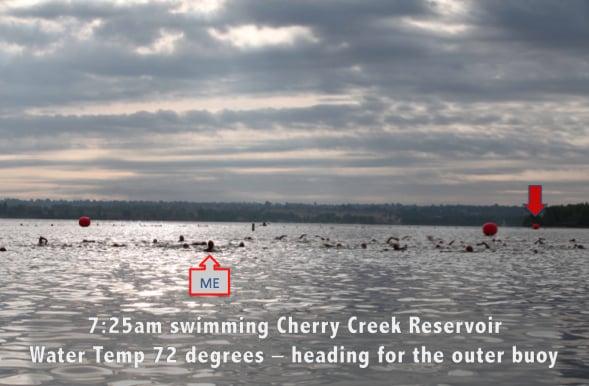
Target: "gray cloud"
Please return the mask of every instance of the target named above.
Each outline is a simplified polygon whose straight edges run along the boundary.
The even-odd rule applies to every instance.
[[[561,49],[566,48],[579,49],[587,53],[588,48],[586,43],[589,38],[589,4],[583,0],[573,0],[565,2],[558,2],[546,0],[534,1],[505,2],[497,0],[480,3],[478,20],[484,21],[506,40],[521,41],[541,47]]]
[[[367,2],[230,0],[211,13],[179,12],[178,2],[132,3],[49,1],[23,7],[0,7],[0,170],[8,177],[0,178],[0,194],[27,196],[19,184],[40,186],[33,195],[124,197],[155,199],[334,201],[513,202],[515,193],[531,182],[553,184],[560,200],[574,200],[586,194],[589,136],[589,45],[588,5],[583,1],[460,2],[442,1],[371,1]],[[319,101],[291,107],[288,102],[245,107],[231,98],[274,98],[319,96]],[[149,109],[143,105],[185,100],[182,111]],[[228,100],[217,112],[201,108],[198,101],[214,97]]]

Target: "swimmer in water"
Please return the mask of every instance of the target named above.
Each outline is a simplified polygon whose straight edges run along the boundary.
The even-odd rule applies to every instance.
[[[48,239],[42,236],[40,236],[38,241],[38,245],[40,246],[44,246],[48,244]]]
[[[214,252],[215,250],[214,242],[211,240],[209,240],[207,244],[207,249],[206,247],[205,252]]]

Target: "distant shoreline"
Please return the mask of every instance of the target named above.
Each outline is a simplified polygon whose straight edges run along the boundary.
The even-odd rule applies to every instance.
[[[534,221],[545,227],[581,228],[589,227],[589,204],[574,204],[562,206],[551,206],[546,208],[542,216],[538,218],[531,217],[523,206],[484,205],[414,205],[392,204],[311,204],[289,203],[210,203],[147,201],[32,200],[2,199],[0,203],[0,218],[9,219],[31,219],[62,220],[75,219],[84,215],[103,221],[165,221],[182,222],[297,223],[327,224],[393,225],[464,226],[479,226],[485,222],[493,221],[502,226],[530,226]]]

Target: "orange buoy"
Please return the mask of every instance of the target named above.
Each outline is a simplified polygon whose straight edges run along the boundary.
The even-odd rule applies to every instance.
[[[83,216],[79,218],[79,225],[82,227],[89,227],[91,223],[91,221],[90,217],[86,216]]]
[[[536,230],[540,229],[540,224],[538,223],[532,223],[532,229]]]
[[[483,233],[487,236],[491,236],[495,235],[498,231],[498,225],[492,222],[487,222],[489,223],[485,223],[482,228]]]

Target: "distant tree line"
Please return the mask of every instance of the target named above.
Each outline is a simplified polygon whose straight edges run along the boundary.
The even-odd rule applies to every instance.
[[[348,223],[371,224],[436,225],[452,225],[477,226],[488,221],[493,221],[501,225],[517,226],[530,224],[533,220],[523,207],[494,205],[488,206],[460,205],[429,205],[425,206],[394,204],[342,204],[338,205],[287,203],[206,203],[151,201],[35,200],[2,199],[0,203],[0,218],[74,219],[84,215],[103,220],[171,221],[270,222]],[[589,204],[582,204],[550,207],[545,210],[542,222],[543,226],[589,226]]]
[[[529,225],[534,222],[539,223],[546,227],[589,227],[589,203],[581,203],[577,204],[572,204],[546,207],[540,217],[536,217],[528,216],[523,225]]]

